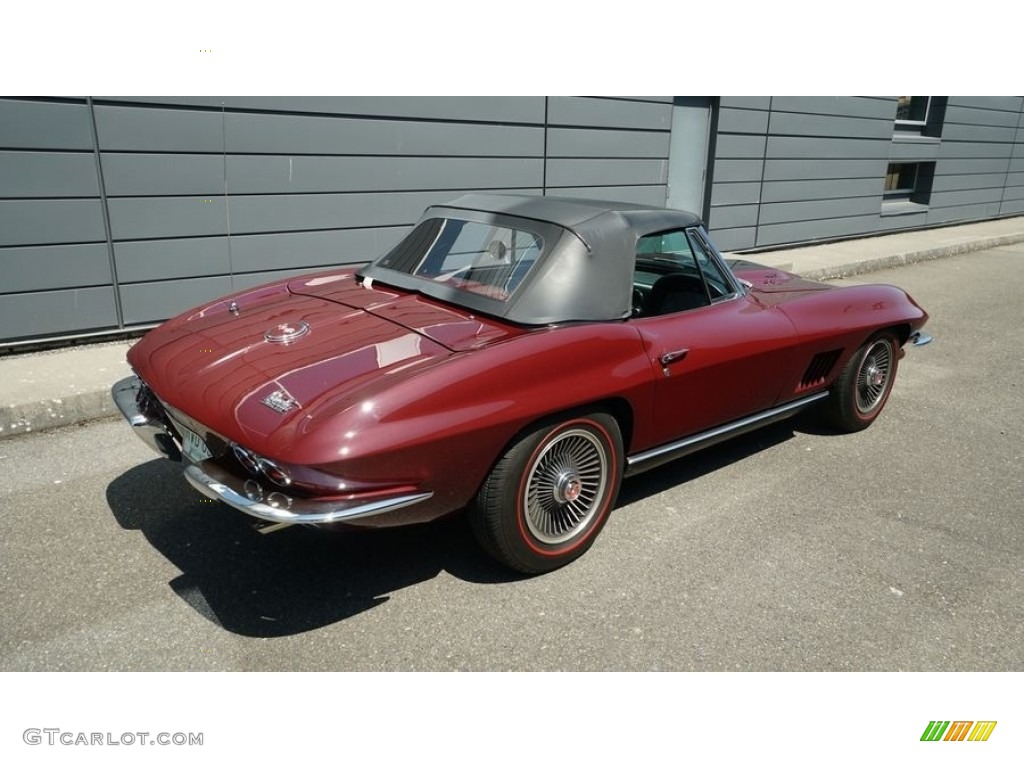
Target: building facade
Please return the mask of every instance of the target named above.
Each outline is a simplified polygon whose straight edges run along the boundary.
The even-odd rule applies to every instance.
[[[218,295],[288,275],[371,259],[397,241],[427,206],[473,190],[622,200],[690,209],[702,214],[724,250],[743,250],[1024,214],[1024,99],[1017,97],[241,97],[88,98],[0,98],[0,347],[10,350],[28,342],[106,334],[145,327]]]

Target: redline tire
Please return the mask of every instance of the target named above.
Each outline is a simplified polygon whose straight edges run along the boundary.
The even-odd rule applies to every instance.
[[[508,567],[524,573],[537,574],[557,569],[574,560],[587,551],[605,524],[617,497],[623,470],[622,438],[617,422],[604,412],[569,417],[540,426],[517,441],[497,463],[480,489],[470,517],[474,532],[485,550]]]
[[[828,422],[837,429],[847,432],[861,431],[871,425],[881,412],[890,396],[897,372],[901,345],[891,332],[883,332],[873,337],[854,354],[840,373],[833,387],[832,395],[826,403],[825,415]]]

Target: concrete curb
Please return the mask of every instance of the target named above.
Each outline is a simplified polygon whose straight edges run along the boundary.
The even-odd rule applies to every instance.
[[[17,356],[0,358],[0,439],[66,426],[113,416],[118,413],[109,391],[116,381],[131,373],[125,357],[132,343],[123,341],[81,346]]]
[[[1000,246],[1024,242],[1024,231],[949,245],[897,254],[871,259],[864,259],[850,263],[809,270],[800,273],[803,277],[814,280],[838,279],[876,271],[988,249]]]
[[[0,406],[0,440],[25,434],[53,429],[114,416],[119,413],[107,389],[102,391],[89,391],[61,398],[55,398],[33,403]]]

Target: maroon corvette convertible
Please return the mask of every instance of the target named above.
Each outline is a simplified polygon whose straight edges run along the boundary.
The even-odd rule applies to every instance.
[[[833,427],[850,432],[869,426],[886,404],[905,344],[927,342],[921,330],[928,316],[903,290],[888,286],[833,287],[746,262],[723,262],[698,218],[685,212],[630,205],[540,197],[470,195],[430,209],[399,244],[369,265],[285,280],[233,295],[181,315],[149,333],[128,352],[135,375],[116,384],[112,395],[128,421],[154,450],[183,464],[186,479],[202,493],[267,522],[378,527],[421,523],[465,508],[483,549],[513,569],[536,574],[562,566],[587,551],[610,515],[622,478],[814,406]]]

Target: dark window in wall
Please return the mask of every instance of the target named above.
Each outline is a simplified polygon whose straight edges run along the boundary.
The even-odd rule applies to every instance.
[[[887,168],[884,190],[884,197],[889,198],[908,197],[914,191],[917,180],[919,163],[890,163]]]
[[[930,198],[935,166],[935,162],[918,162],[916,163],[890,163],[887,168],[883,194],[883,214],[888,208],[894,212],[902,212],[903,204],[912,204],[916,206],[928,206]]]
[[[897,108],[895,122],[895,130],[899,133],[912,134],[935,138],[940,138],[943,123],[947,97],[929,96],[898,96],[897,101]]]
[[[896,121],[899,123],[910,123],[923,126],[927,121],[927,117],[931,100],[930,96],[899,96],[897,106]]]

